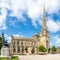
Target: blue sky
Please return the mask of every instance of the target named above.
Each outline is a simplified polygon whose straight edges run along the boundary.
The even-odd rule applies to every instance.
[[[50,36],[50,45],[53,46],[51,45],[60,46],[60,0],[0,0],[0,36],[3,30],[5,34],[5,38],[8,40],[9,43],[11,40],[11,35],[22,36],[32,38],[32,37],[36,32],[39,36],[42,28],[42,24],[43,12],[44,5],[45,3],[46,15],[47,26]]]

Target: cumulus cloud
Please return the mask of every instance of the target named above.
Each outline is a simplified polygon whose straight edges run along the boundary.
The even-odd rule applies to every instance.
[[[60,0],[0,0],[0,8],[3,8],[4,10],[3,12],[0,13],[4,13],[5,12],[5,15],[4,14],[0,16],[3,16],[4,15],[5,16],[5,18],[3,17],[3,18],[1,18],[0,20],[6,21],[6,16],[7,16],[7,9],[11,10],[12,12],[10,13],[10,16],[14,16],[17,17],[18,19],[24,22],[25,21],[24,13],[26,13],[30,19],[31,17],[32,25],[36,27],[37,23],[36,22],[38,22],[39,24],[41,24],[41,21],[40,20],[41,20],[43,14],[43,7],[44,7],[44,3],[45,3],[46,12],[49,14],[57,13],[58,10],[59,10],[60,8],[59,8],[60,7]],[[6,24],[5,24],[6,22],[4,24],[6,26]],[[2,26],[2,24],[1,25]],[[4,18],[4,19],[3,19]]]
[[[9,44],[11,41],[11,36],[9,36],[6,34],[4,34],[5,38],[5,41],[6,39]]]
[[[6,24],[6,19],[7,13],[6,9],[2,8],[0,11],[0,29],[6,29],[7,28],[5,22]]]
[[[60,30],[60,22],[58,20],[57,22],[52,19],[53,18],[48,18],[47,25],[49,31],[52,32],[56,32]]]
[[[0,29],[6,29],[7,28],[6,23],[7,11],[8,8],[9,10],[9,4],[8,0],[3,1],[5,0],[0,0]]]
[[[60,36],[59,35],[55,35],[57,36],[53,37],[55,40],[55,44],[56,46],[60,46]]]
[[[8,43],[11,43],[11,36],[10,36],[6,34],[4,34],[5,38],[5,41],[6,39]],[[13,34],[13,36],[20,37],[24,37],[24,36],[17,34]]]

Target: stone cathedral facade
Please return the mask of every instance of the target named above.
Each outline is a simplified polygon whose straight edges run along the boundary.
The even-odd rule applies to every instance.
[[[45,24],[47,24],[46,19],[45,7],[44,6],[44,10],[42,22],[42,29],[39,37],[36,33],[32,38],[28,38],[17,36],[11,36],[11,40],[10,49],[10,54],[13,55],[26,54],[26,53],[33,54],[38,54],[39,50],[38,52],[38,47],[41,45],[45,47],[45,49],[46,47],[48,51],[50,47],[49,33],[47,29],[47,25]]]

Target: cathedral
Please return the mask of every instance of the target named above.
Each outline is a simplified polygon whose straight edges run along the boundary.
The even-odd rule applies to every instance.
[[[38,48],[41,44],[43,46],[48,49],[47,50],[51,49],[50,48],[50,42],[49,37],[49,33],[47,29],[46,15],[45,8],[44,6],[44,11],[42,21],[42,29],[40,33],[40,36],[36,34],[31,38],[22,37],[18,36],[11,36],[11,43],[9,47],[10,51],[11,56],[12,55],[16,55],[25,54],[27,53],[30,54],[38,54],[39,53]],[[48,52],[47,51],[47,53],[48,53]]]

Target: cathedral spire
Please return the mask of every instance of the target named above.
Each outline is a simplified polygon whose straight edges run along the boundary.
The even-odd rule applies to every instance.
[[[46,20],[46,14],[45,7],[45,3],[44,5],[43,16],[42,27],[42,29],[47,29]]]

